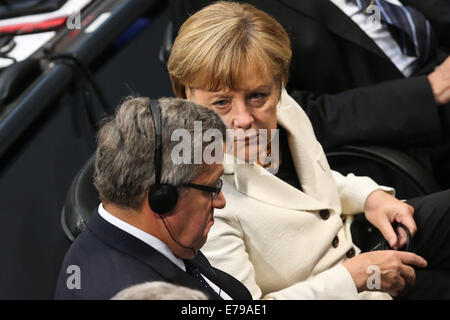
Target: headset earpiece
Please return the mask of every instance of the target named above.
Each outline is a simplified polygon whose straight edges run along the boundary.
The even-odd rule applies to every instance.
[[[148,195],[148,200],[150,207],[155,213],[160,214],[164,214],[170,212],[175,206],[178,200],[178,191],[176,187],[171,185],[165,184],[161,184],[157,185],[155,184],[151,186]]]
[[[150,112],[153,118],[155,131],[155,152],[154,156],[155,178],[155,183],[150,188],[148,194],[148,202],[151,209],[156,213],[161,215],[170,212],[175,206],[178,200],[178,191],[176,186],[161,183],[162,161],[162,141],[161,126],[162,128],[161,112],[159,104],[157,100],[150,100]]]

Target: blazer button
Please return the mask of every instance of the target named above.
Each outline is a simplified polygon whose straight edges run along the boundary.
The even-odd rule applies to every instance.
[[[332,242],[332,246],[335,248],[337,248],[339,244],[339,240],[338,236],[335,236]]]
[[[350,248],[352,249],[348,250],[346,254],[347,258],[349,258],[349,259],[354,257],[356,252],[355,252],[354,248]]]
[[[327,220],[328,219],[330,215],[329,210],[325,209],[321,210],[319,212],[320,217],[324,220]]]

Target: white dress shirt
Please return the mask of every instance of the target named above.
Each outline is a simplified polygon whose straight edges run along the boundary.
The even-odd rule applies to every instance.
[[[410,57],[404,54],[399,46],[388,30],[387,27],[381,24],[375,24],[355,3],[345,0],[329,0],[335,5],[357,24],[378,46],[405,77],[408,77],[412,75],[418,57]],[[400,1],[396,0],[385,0],[391,3],[399,5],[402,5]]]
[[[156,237],[137,228],[116,217],[105,210],[101,202],[98,209],[99,215],[108,222],[120,229],[126,232],[144,242],[159,252],[166,257],[172,262],[185,272],[186,272],[186,267],[182,259],[176,257],[166,244]],[[230,296],[202,274],[203,277],[212,288],[225,300],[233,300]]]

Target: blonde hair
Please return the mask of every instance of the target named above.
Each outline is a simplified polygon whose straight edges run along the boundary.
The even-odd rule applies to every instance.
[[[255,72],[257,76],[262,78],[273,77],[281,84],[280,89],[286,85],[288,79],[289,69],[292,54],[290,40],[288,35],[279,22],[269,15],[249,4],[220,1],[206,7],[194,14],[182,25],[174,43],[168,63],[168,69],[174,93],[178,98],[186,98],[185,86],[198,87],[210,91],[215,91],[221,88],[228,88],[232,90],[239,88],[241,79],[249,72]]]

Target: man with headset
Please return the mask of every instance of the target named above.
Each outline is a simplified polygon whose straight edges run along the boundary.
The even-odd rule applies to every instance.
[[[55,295],[56,299],[109,299],[121,290],[136,284],[152,281],[162,281],[202,291],[211,299],[251,299],[251,295],[241,283],[229,275],[212,267],[199,250],[206,241],[208,232],[214,222],[213,213],[215,208],[223,208],[226,200],[221,192],[223,165],[218,162],[191,161],[200,144],[203,156],[206,145],[197,135],[211,129],[217,129],[225,139],[226,127],[215,112],[186,100],[165,98],[158,101],[141,98],[127,98],[117,110],[115,115],[103,124],[98,135],[94,181],[102,202],[91,218],[86,229],[74,242],[65,257],[60,273]],[[171,137],[177,129],[179,133],[188,133],[187,146],[182,162],[178,164],[174,160],[175,147],[181,142]],[[220,160],[224,140],[215,142],[220,146],[211,155]],[[201,122],[201,133],[197,128]]]

